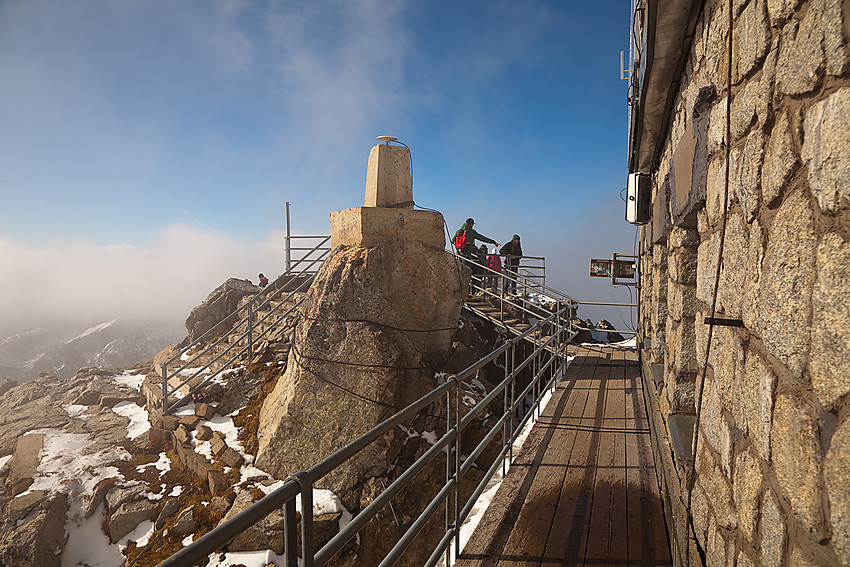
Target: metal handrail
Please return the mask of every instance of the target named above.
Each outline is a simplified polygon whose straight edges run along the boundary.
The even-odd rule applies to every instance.
[[[475,259],[449,252],[468,266],[474,266],[484,273],[473,276],[471,284],[474,293],[484,292],[485,297],[490,297],[498,301],[499,313],[499,319],[495,318],[471,305],[465,304],[466,308],[478,315],[512,331],[516,334],[521,333],[522,330],[504,322],[505,308],[509,306],[514,308],[521,317],[539,319],[545,315],[540,309],[530,308],[531,303],[526,299],[526,293],[521,293],[516,297],[512,297],[505,294],[506,282],[513,281],[518,287],[526,290],[547,288],[547,286],[533,282],[529,283],[530,278],[516,271],[510,270],[507,274],[504,269],[500,272],[492,269]],[[572,298],[555,290],[563,299],[552,298],[556,303],[556,309],[560,309],[563,304],[574,309],[578,302]],[[484,284],[485,278],[497,278],[497,293],[493,292]],[[533,342],[537,342],[538,338],[533,336],[528,339]]]
[[[568,305],[511,339],[459,373],[448,377],[444,383],[309,469],[293,474],[277,489],[159,564],[160,567],[175,567],[195,564],[226,545],[236,536],[279,508],[284,508],[284,553],[287,567],[322,567],[354,537],[364,525],[430,462],[442,454],[446,455],[446,482],[381,562],[380,566],[391,566],[403,554],[428,520],[444,505],[446,510],[445,533],[424,565],[434,565],[445,552],[448,559],[451,540],[455,540],[455,556],[458,552],[460,526],[469,515],[475,502],[506,457],[513,459],[512,446],[523,425],[540,411],[540,402],[544,394],[555,385],[569,363],[565,356],[566,346],[576,335],[569,327]],[[313,534],[312,491],[315,483],[390,431],[446,395],[446,431],[440,439],[330,540],[318,549],[314,549]],[[479,370],[504,356],[504,379],[465,415],[461,415],[461,383],[476,375]],[[486,410],[500,396],[503,400],[503,413],[475,448],[461,450],[462,433],[477,415]],[[472,467],[475,461],[500,432],[502,444],[499,455],[465,501],[461,503],[460,480]],[[554,325],[556,329],[544,344],[539,345],[522,361],[516,359],[516,345],[544,325]],[[519,371],[531,366],[533,378],[518,395],[516,385]],[[302,502],[301,527],[301,555],[296,541],[297,523],[295,500],[300,493]],[[534,393],[534,403],[518,424],[514,419],[515,413],[524,403],[526,395]],[[469,455],[462,464],[461,455],[465,453]],[[552,353],[544,347],[555,348]]]
[[[229,358],[223,362],[213,371],[190,390],[186,397],[199,390],[243,355],[252,353],[254,342],[265,336],[299,305],[299,300],[282,314],[276,313],[296,294],[302,292],[310,282],[306,277],[295,289],[291,291],[258,320],[254,322],[255,313],[262,310],[283,294],[285,285],[277,288],[268,286],[250,298],[247,303],[239,307],[188,345],[183,347],[167,361],[161,365],[162,414],[166,415],[179,402],[170,403],[169,399],[173,394],[198,377],[230,354]],[[331,238],[327,236],[296,263],[283,276],[289,276],[293,279],[314,274],[311,270],[316,263],[322,263],[329,253],[330,248],[322,248]],[[199,359],[226,341],[231,344],[201,367],[191,369],[191,374],[174,387],[169,389],[169,381],[187,370]],[[247,310],[247,314],[225,331],[211,345],[206,343],[206,339],[227,322],[236,318]],[[202,344],[207,344],[203,349],[191,356],[178,369],[168,372],[169,365]],[[256,325],[261,325],[274,314],[278,315],[273,324],[256,333]],[[293,270],[303,263],[308,263],[299,272]],[[239,349],[241,342],[247,338],[247,345]],[[263,299],[259,304],[255,304],[259,297]],[[312,253],[319,254],[310,260]]]

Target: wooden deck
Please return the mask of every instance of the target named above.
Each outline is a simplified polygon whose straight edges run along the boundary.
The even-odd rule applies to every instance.
[[[458,567],[488,566],[609,565],[672,565],[653,459],[636,352],[602,347],[574,347],[570,351],[577,356],[540,418],[532,430],[492,502],[458,560]]]

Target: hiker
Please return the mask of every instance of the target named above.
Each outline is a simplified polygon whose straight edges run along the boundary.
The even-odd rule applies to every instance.
[[[489,270],[488,275],[488,285],[487,287],[496,289],[497,285],[497,281],[501,277],[497,274],[501,274],[502,270],[502,266],[501,259],[497,252],[496,248],[494,247],[492,254],[488,255],[486,259],[486,266]]]
[[[500,250],[500,254],[505,257],[505,274],[514,280],[517,276],[520,259],[523,255],[520,242],[520,235],[514,234],[511,241],[505,244]],[[504,288],[504,292],[512,294],[516,292],[516,282],[512,279],[505,279]]]
[[[475,231],[473,227],[475,222],[473,218],[468,218],[464,224],[455,233],[452,241],[454,246],[460,254],[472,260],[476,260],[478,250],[474,244],[475,240],[479,240],[483,242],[493,244],[498,247],[499,245],[497,242]]]
[[[263,288],[267,286],[269,282],[269,278],[265,277],[263,273],[260,273],[258,277],[259,277],[259,287]]]

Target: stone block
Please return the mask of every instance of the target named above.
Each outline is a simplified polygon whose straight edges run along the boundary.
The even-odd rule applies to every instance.
[[[168,521],[170,519],[180,510],[180,502],[178,498],[169,498],[165,503],[155,522],[155,529],[162,529]]]
[[[700,241],[700,236],[698,231],[691,228],[685,228],[676,226],[671,228],[669,242],[670,249],[676,249],[686,247],[695,247],[699,245]]]
[[[15,497],[10,500],[6,508],[6,514],[13,516],[16,516],[27,511],[44,500],[48,493],[43,490],[35,490]]]
[[[180,422],[180,418],[175,416],[167,415],[162,417],[160,425],[162,429],[171,430],[171,431],[176,430]]]
[[[228,447],[218,455],[222,462],[227,466],[235,468],[240,467],[244,463],[244,459],[241,454],[232,448]]]
[[[661,243],[665,242],[671,229],[670,196],[670,184],[668,178],[665,178],[664,182],[656,185],[657,192],[652,201],[652,213],[651,230],[653,243]]]
[[[758,458],[752,455],[747,451],[743,451],[738,456],[735,462],[733,481],[733,496],[738,513],[739,525],[746,541],[752,545],[755,541],[756,529],[759,516],[759,502],[761,494],[763,480]]]
[[[731,103],[730,126],[731,140],[735,142],[747,133],[751,126],[758,121],[757,107],[762,94],[763,87],[760,81],[749,81],[738,93],[734,95]]]
[[[186,429],[190,431],[195,429],[202,419],[200,416],[195,415],[193,416],[185,416],[181,417],[180,422]]]
[[[105,500],[107,505],[107,510],[111,513],[115,511],[124,503],[134,500],[141,494],[147,490],[146,484],[136,484],[128,486],[112,486],[106,490]]]
[[[770,46],[770,40],[769,29],[763,0],[751,0],[741,13],[734,25],[733,38],[733,82],[738,83],[753,72],[766,54]]]
[[[781,394],[777,396],[774,410],[771,435],[771,453],[776,475],[786,497],[789,501],[794,514],[803,526],[815,537],[825,536],[824,515],[821,499],[822,484],[821,479],[821,452],[819,440],[820,431],[817,419],[804,401],[790,394]]]
[[[831,443],[824,462],[824,476],[829,504],[833,546],[843,564],[850,564],[850,420],[845,420],[836,430],[832,437]]]
[[[339,532],[339,521],[342,515],[341,513],[328,513],[314,516],[313,520],[314,532],[314,540],[317,546],[320,546],[327,542]]]
[[[726,96],[724,98],[715,103],[710,112],[708,136],[707,141],[707,150],[709,155],[713,155],[725,147],[725,140],[726,128],[725,130],[727,105]]]
[[[781,47],[777,73],[777,82],[780,89],[784,94],[795,95],[811,92],[817,86],[824,75],[839,76],[847,69],[848,58],[843,26],[842,0],[814,0],[809,3],[802,21],[792,18],[782,29]]]
[[[213,455],[218,456],[224,451],[228,448],[225,442],[221,437],[217,435],[213,435],[210,441],[211,443],[211,448]]]
[[[772,413],[776,377],[758,353],[751,351],[747,353],[743,372],[735,382],[729,404],[735,425],[747,436],[752,440],[753,446],[757,451],[760,458],[766,461],[770,460],[770,437]]]
[[[693,319],[683,319],[667,331],[668,343],[668,360],[671,366],[676,373],[681,373],[696,372],[698,367],[696,359],[695,331]]]
[[[825,408],[834,409],[842,398],[850,392],[850,297],[850,246],[838,233],[829,233],[823,236],[817,250],[817,278],[812,297],[811,347],[809,369],[813,388]]]
[[[696,373],[676,373],[671,370],[665,380],[667,397],[671,412],[692,412],[695,408],[695,389]]]
[[[444,219],[440,213],[428,211],[373,207],[357,207],[331,213],[331,245],[335,248],[343,245],[369,247],[382,242],[399,240],[420,242],[441,250],[445,248]]]
[[[189,507],[181,511],[171,529],[171,533],[172,533],[178,536],[184,536],[192,533],[196,531],[196,523],[193,508]]]
[[[734,318],[739,318],[747,300],[746,293],[750,289],[758,275],[758,271],[750,264],[749,247],[749,239],[745,222],[741,215],[736,212],[729,216],[726,226],[726,234],[724,243],[720,285],[718,290],[719,304],[727,317]]]
[[[111,542],[115,543],[135,529],[142,521],[149,520],[153,521],[157,516],[156,510],[158,503],[147,500],[140,500],[122,504],[110,517],[107,525]]]
[[[197,476],[204,480],[207,480],[209,472],[214,469],[213,465],[207,461],[205,457],[188,449],[181,454],[181,461]]]
[[[685,318],[693,317],[700,307],[699,302],[696,297],[696,287],[676,283],[671,280],[669,285],[668,298],[668,307],[670,317],[675,321],[680,321]]]
[[[191,443],[191,436],[189,432],[184,425],[180,424],[174,434],[176,441],[180,443],[185,445]]]
[[[716,522],[720,527],[730,530],[735,529],[738,524],[737,515],[733,498],[731,484],[716,461],[710,455],[709,450],[703,447],[699,452],[697,464],[698,483],[702,486],[709,504],[714,512]]]
[[[140,437],[141,444],[148,449],[155,450],[167,448],[172,445],[172,434],[169,430],[158,428],[151,428]]]
[[[761,564],[765,567],[781,567],[785,554],[784,550],[785,544],[786,522],[781,509],[775,497],[771,491],[767,491],[764,496],[760,531],[761,535]]]
[[[758,305],[760,290],[760,280],[765,247],[763,231],[760,223],[757,218],[749,227],[748,259],[749,275],[749,283],[744,291],[745,300],[741,308],[744,326],[749,329],[755,329],[757,326],[756,322],[759,315]]]
[[[771,25],[776,26],[780,25],[786,21],[794,12],[799,4],[800,0],[767,0],[767,8]]]
[[[706,206],[705,210],[708,223],[711,227],[719,226],[722,220],[723,212],[724,193],[726,189],[725,181],[726,169],[726,164],[725,155],[720,154],[712,158],[709,164],[706,183]],[[730,155],[730,162],[739,161],[740,150],[739,149]],[[726,208],[727,212],[731,208],[732,200],[732,194],[730,190],[730,195],[726,202]],[[730,173],[730,188],[732,185],[732,175],[735,170],[734,167]]]
[[[768,206],[781,196],[782,192],[792,173],[799,162],[794,146],[791,127],[791,121],[787,111],[778,116],[771,133],[764,156],[761,185],[763,203]]]
[[[803,161],[808,168],[808,181],[821,209],[825,211],[834,212],[850,208],[850,88],[842,88],[813,106],[807,111],[804,123]]]
[[[670,279],[681,284],[696,285],[697,269],[697,247],[691,248],[682,248],[671,250],[668,260],[669,276]]]
[[[198,429],[196,433],[196,438],[202,441],[211,440],[213,437],[213,430],[209,427],[205,425],[201,425]]]
[[[215,414],[215,406],[208,404],[204,403],[196,404],[194,412],[196,416],[200,417],[205,420],[211,419]]]
[[[796,377],[801,377],[809,349],[808,325],[811,315],[810,300],[815,277],[816,240],[814,234],[813,214],[807,196],[796,191],[785,199],[768,231],[767,244],[759,280],[758,316],[756,322],[756,329],[761,335],[766,348],[784,364]]]
[[[21,479],[28,479],[32,481],[34,475],[37,473],[40,462],[39,454],[43,447],[45,438],[44,434],[31,434],[18,437],[14,454],[9,464],[10,466],[9,481],[15,481]]]
[[[214,469],[208,472],[208,484],[211,495],[218,496],[230,489],[230,485],[226,478],[222,472]]]
[[[730,179],[730,190],[741,205],[747,222],[752,222],[758,211],[759,201],[761,166],[763,158],[764,139],[761,131],[757,129],[749,134],[741,156],[739,167],[733,170],[735,174],[734,179]]]
[[[372,147],[368,160],[364,206],[369,207],[392,207],[410,209],[414,207],[413,199],[409,149],[405,147],[385,144],[379,144]]]

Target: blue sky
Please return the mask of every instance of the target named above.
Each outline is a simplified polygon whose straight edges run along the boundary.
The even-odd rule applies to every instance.
[[[142,306],[156,301],[181,316],[227,276],[255,277],[257,272],[280,273],[284,202],[291,201],[294,230],[303,233],[327,233],[330,211],[362,205],[367,156],[378,134],[394,134],[413,149],[415,202],[442,211],[452,231],[469,215],[477,219],[477,230],[501,242],[520,232],[526,254],[546,256],[550,284],[584,300],[611,298],[606,281],[587,278],[588,258],[632,251],[635,230],[624,222],[620,193],[626,178],[626,82],[619,79],[619,51],[628,48],[628,2],[314,0],[308,2],[3,0],[0,4],[0,260],[4,266],[0,289],[9,299],[0,308],[10,315],[23,305],[42,310],[76,301],[79,311],[116,309],[131,299]],[[32,296],[32,282],[48,280],[52,301]],[[125,291],[108,289],[118,281]]]

